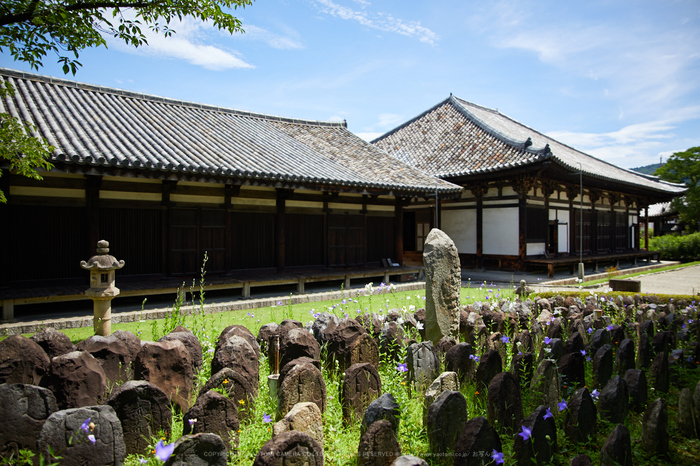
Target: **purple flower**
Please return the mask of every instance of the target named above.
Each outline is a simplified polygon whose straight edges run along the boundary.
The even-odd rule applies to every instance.
[[[567,409],[567,404],[565,400],[566,399],[562,399],[562,402],[558,403],[557,404],[559,408],[559,411],[563,411],[563,410]]]
[[[592,360],[590,356],[587,356],[586,359],[586,361],[590,362]]]
[[[264,414],[263,417],[263,422],[267,423],[271,422],[271,415],[267,414]]]
[[[82,424],[80,427],[80,429],[87,433],[89,429],[89,425],[91,420],[91,418],[87,418]]]
[[[475,361],[475,362],[479,362],[479,356],[475,355],[469,355],[469,359],[471,359]]]
[[[96,439],[94,435],[91,434],[87,436],[88,439],[94,446],[96,442]]]
[[[587,330],[587,331],[589,334],[593,333],[593,329],[589,327]]]
[[[586,356],[587,354],[586,350],[584,349],[580,350],[580,351],[582,355],[582,356]]]
[[[494,449],[492,454],[491,456],[494,461],[497,465],[504,464],[503,453],[499,452]]]
[[[611,331],[613,330],[613,326],[612,325],[608,325],[607,327],[606,325],[606,330]]]
[[[347,300],[345,299],[343,299],[342,302],[343,305],[347,304]]]
[[[597,400],[600,393],[599,392],[597,389],[595,389],[591,392],[591,396],[595,399]]]
[[[155,451],[155,457],[163,462],[167,461],[172,454],[174,450],[175,445],[172,443],[168,445],[164,445],[162,439],[156,444]]]
[[[408,370],[407,365],[406,363],[402,363],[400,364],[399,364],[397,369],[398,369],[399,372],[407,372]]]
[[[546,413],[543,418],[546,419],[554,417],[550,410],[550,408],[546,408]]]
[[[524,441],[526,441],[530,438],[532,433],[530,428],[528,428],[524,426],[522,426],[522,432],[517,434],[522,437]]]
[[[551,342],[551,338],[549,337],[545,337],[544,339],[544,343],[547,345],[549,345]]]
[[[141,464],[145,464],[149,461],[144,458],[139,458],[139,463]]]
[[[501,341],[505,344],[510,343],[510,341],[509,337],[504,335],[504,336],[501,337]]]
[[[282,302],[280,301],[278,301],[277,304],[277,306],[282,306]]]
[[[191,428],[197,421],[197,419],[195,418],[191,418],[193,419],[188,419],[188,422]]]

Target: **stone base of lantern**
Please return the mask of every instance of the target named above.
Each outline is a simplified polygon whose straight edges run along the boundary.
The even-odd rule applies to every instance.
[[[115,287],[111,287],[105,290],[100,290],[96,292],[91,292],[91,290],[87,290],[85,294],[91,298],[92,298],[94,304],[93,308],[94,316],[93,318],[95,335],[106,336],[111,335],[111,302],[113,298],[120,294],[120,290]]]

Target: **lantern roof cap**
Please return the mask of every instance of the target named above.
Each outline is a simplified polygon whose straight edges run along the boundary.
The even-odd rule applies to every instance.
[[[109,254],[109,242],[105,240],[100,240],[97,244],[97,255],[92,256],[88,261],[81,261],[80,265],[83,269],[90,270],[108,271],[116,269],[121,269],[126,263],[122,260],[118,261],[115,257]]]

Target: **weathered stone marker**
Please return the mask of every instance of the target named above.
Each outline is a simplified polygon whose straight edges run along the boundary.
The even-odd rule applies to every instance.
[[[87,261],[81,261],[81,267],[90,271],[90,288],[84,292],[94,301],[94,330],[96,335],[107,336],[111,335],[111,302],[113,298],[120,294],[120,290],[114,285],[115,279],[115,269],[121,269],[125,264],[123,260],[119,261],[113,256],[109,254],[109,242],[100,239],[97,244],[97,255],[93,256]]]
[[[435,345],[443,336],[451,336],[457,339],[459,330],[459,313],[461,277],[461,267],[457,249],[454,243],[445,233],[438,229],[432,229],[426,239],[423,256],[426,278],[426,339],[432,341]]]

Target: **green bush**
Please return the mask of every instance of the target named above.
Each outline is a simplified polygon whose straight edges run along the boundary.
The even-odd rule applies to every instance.
[[[688,262],[700,260],[700,233],[694,233],[694,234],[682,236],[666,235],[650,238],[650,243],[649,250],[660,251],[662,260],[674,260],[684,262]]]

